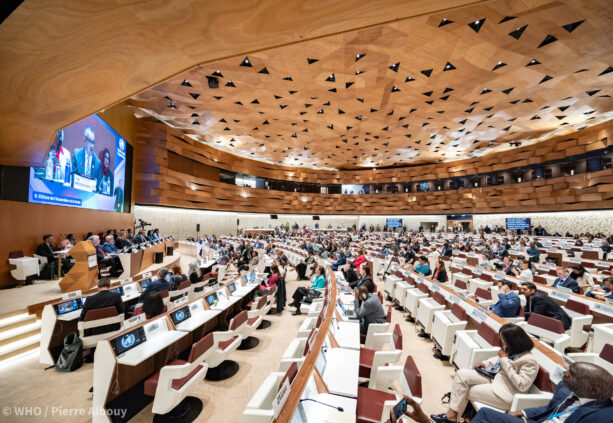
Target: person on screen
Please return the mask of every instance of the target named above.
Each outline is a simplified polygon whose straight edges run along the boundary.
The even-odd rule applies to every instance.
[[[123,185],[123,180],[119,179],[118,183],[115,188],[113,194],[115,198],[115,203],[114,208],[116,212],[121,212],[123,207],[124,196]]]
[[[59,130],[56,136],[57,141],[57,145],[55,149],[54,168],[54,179],[66,180],[67,177],[69,182],[70,175],[71,171],[70,167],[71,159],[71,155],[67,148],[63,148],[64,134],[64,130]],[[66,172],[68,174],[66,177]]]
[[[101,168],[97,185],[97,192],[101,194],[110,196],[113,191],[113,173],[110,168],[111,162],[111,155],[109,150],[106,148],[99,153],[99,159],[101,163]]]
[[[99,179],[101,168],[101,162],[94,152],[95,144],[95,135],[93,130],[90,126],[86,126],[84,130],[84,147],[75,149],[72,164],[72,171],[77,174],[95,179]]]

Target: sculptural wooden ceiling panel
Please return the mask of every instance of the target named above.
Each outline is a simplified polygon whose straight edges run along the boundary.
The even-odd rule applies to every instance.
[[[612,116],[613,48],[613,3],[607,0],[571,1],[497,1],[394,22],[200,65],[134,97],[128,103],[139,108],[138,116],[150,115],[182,130],[199,141],[234,154],[276,164],[322,168],[342,168],[379,167],[443,162],[473,157],[531,143],[581,127],[609,120]]]

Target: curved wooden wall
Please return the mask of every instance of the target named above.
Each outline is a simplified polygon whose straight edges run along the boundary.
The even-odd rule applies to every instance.
[[[494,154],[479,158],[436,164],[400,168],[357,171],[340,171],[336,172],[278,166],[236,156],[216,149],[188,138],[184,134],[161,123],[140,120],[137,138],[139,147],[135,155],[136,160],[145,155],[150,161],[154,156],[156,164],[163,164],[167,158],[167,153],[171,152],[204,165],[259,177],[282,180],[323,184],[351,184],[405,182],[461,176],[498,171],[521,166],[525,166],[581,154],[610,146],[613,142],[613,122],[608,122],[561,137],[556,137],[540,143],[519,148],[513,151]]]

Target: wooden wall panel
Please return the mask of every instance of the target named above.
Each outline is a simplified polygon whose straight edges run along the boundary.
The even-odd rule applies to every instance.
[[[83,240],[88,231],[96,233],[110,229],[125,229],[133,227],[133,214],[111,212],[38,204],[8,201],[0,201],[0,208],[3,212],[0,221],[0,232],[3,236],[0,246],[0,289],[12,286],[16,283],[9,273],[8,256],[9,252],[15,250],[22,250],[25,255],[32,255],[37,247],[42,241],[42,234],[53,233],[58,243],[69,233],[74,233],[78,241]]]

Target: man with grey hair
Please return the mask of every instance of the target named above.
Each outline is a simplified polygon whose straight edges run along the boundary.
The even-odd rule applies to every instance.
[[[101,247],[104,252],[108,254],[118,254],[119,252],[117,248],[115,247],[114,242],[114,236],[112,235],[107,235],[105,238],[105,242]]]
[[[84,300],[83,308],[80,317],[80,321],[84,320],[88,311],[110,307],[115,307],[118,314],[124,313],[124,306],[121,295],[120,293],[110,290],[111,282],[109,278],[101,278],[98,282],[99,291],[95,294],[87,297]],[[90,329],[86,329],[85,334],[86,336],[99,334],[119,330],[120,326],[117,322],[117,324],[106,325]]]
[[[101,163],[95,152],[95,135],[91,126],[86,126],[84,129],[84,146],[81,148],[75,149],[72,162],[72,172],[84,176],[95,179],[98,179],[101,173]]]
[[[93,235],[87,239],[92,242],[96,250],[97,259],[99,265],[102,264],[102,267],[110,267],[110,277],[117,277],[122,274],[124,270],[118,255],[113,255],[115,256],[108,255],[100,245],[100,239],[98,235]]]

